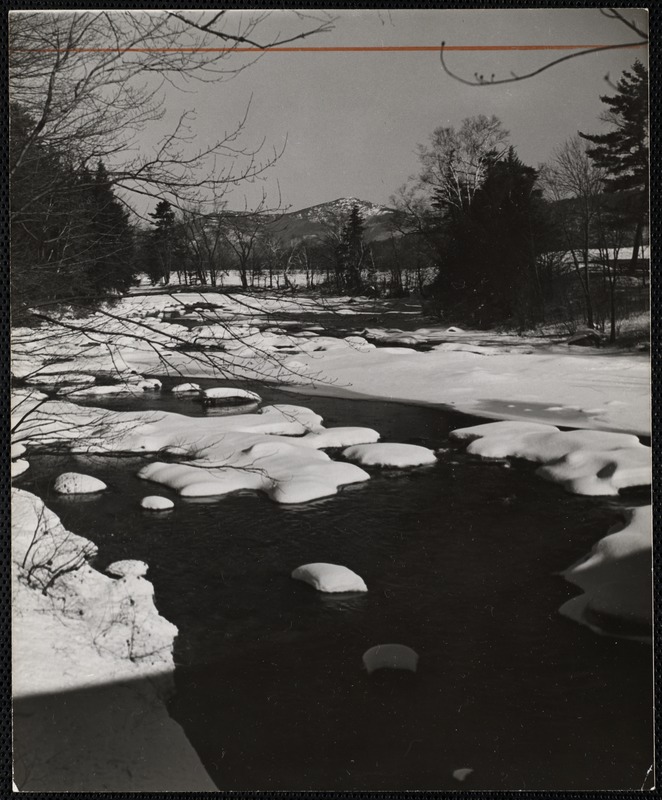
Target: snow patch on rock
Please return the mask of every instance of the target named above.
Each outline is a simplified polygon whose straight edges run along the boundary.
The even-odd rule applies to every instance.
[[[83,494],[99,492],[107,488],[106,484],[102,481],[91,476],[73,472],[67,472],[60,475],[56,478],[53,489],[57,492],[63,494]]]
[[[338,592],[367,592],[367,587],[363,579],[349,568],[339,565],[319,562],[307,564],[299,567],[292,572],[291,577],[309,584],[319,591],[331,593]]]
[[[216,401],[220,401],[227,400],[227,401],[242,400],[260,402],[262,398],[257,393],[239,388],[214,387],[204,390],[202,394],[204,399]]]
[[[487,459],[520,458],[541,463],[542,467],[537,470],[537,474],[547,480],[559,483],[570,492],[587,495],[617,495],[620,489],[651,484],[652,464],[650,447],[643,446],[635,435],[592,430],[577,430],[561,432],[553,426],[541,426],[534,423],[512,422],[498,422],[457,430],[451,434],[452,438],[471,441],[466,452]]]
[[[110,575],[121,578],[141,578],[145,576],[148,570],[148,566],[145,562],[138,560],[121,560],[110,564],[106,568],[106,572]]]
[[[141,507],[146,510],[158,511],[174,509],[174,504],[171,499],[160,496],[155,496],[153,495],[144,497],[141,501]]]
[[[196,394],[201,392],[201,388],[198,384],[189,382],[176,385],[170,390],[174,394]]]
[[[363,466],[408,467],[421,466],[436,463],[437,458],[433,450],[418,445],[391,443],[378,443],[376,444],[365,444],[349,447],[343,451],[342,455],[349,460],[356,461]]]

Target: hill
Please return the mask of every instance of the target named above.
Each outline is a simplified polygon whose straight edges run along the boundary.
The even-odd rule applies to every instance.
[[[395,209],[354,198],[338,198],[338,199],[284,214],[275,219],[271,229],[275,236],[286,244],[307,239],[324,239],[330,232],[335,230],[347,219],[354,203],[358,206],[365,223],[365,241],[372,242],[387,239],[392,233],[391,222],[395,213]]]

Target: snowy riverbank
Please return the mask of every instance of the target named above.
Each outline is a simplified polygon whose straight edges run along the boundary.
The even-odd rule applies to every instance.
[[[158,614],[153,602],[152,584],[136,575],[114,578],[96,571],[89,563],[97,549],[91,541],[66,531],[57,517],[34,495],[15,488],[12,493],[13,540],[12,545],[12,665],[14,708],[14,780],[20,791],[216,791],[214,786],[178,724],[169,717],[164,702],[171,688],[172,646],[178,629]]]
[[[292,405],[271,406],[234,417],[193,418],[174,413],[102,411],[70,402],[113,394],[140,395],[161,390],[155,375],[179,375],[181,382],[210,377],[272,381],[291,391],[445,406],[483,417],[642,435],[651,434],[649,361],[644,353],[608,352],[507,335],[425,328],[410,332],[364,326],[377,305],[338,297],[325,300],[209,294],[130,296],[104,312],[15,331],[12,373],[25,384],[14,396],[13,411],[17,445],[12,454],[16,476],[29,469],[30,448],[56,443],[72,452],[167,453],[168,459],[149,463],[139,476],[189,496],[213,496],[241,489],[261,490],[278,503],[298,503],[334,494],[341,485],[370,479],[361,467],[329,457],[324,449],[374,444],[380,434],[366,427],[325,428],[315,411]],[[88,563],[94,546],[65,530],[36,497],[16,489],[13,522],[14,681],[16,726],[30,747],[16,754],[16,778],[19,788],[53,790],[215,790],[179,727],[167,715],[163,701],[172,668],[172,640],[177,632],[154,609],[151,584],[134,574],[116,580],[95,571]],[[650,522],[645,512],[634,512],[630,526],[598,542],[593,554],[567,571],[566,577],[585,592],[562,612],[600,632],[600,614],[645,624],[650,620]],[[542,463],[543,476],[579,493],[608,494],[649,480],[649,451],[631,437],[599,440],[580,436],[570,447],[543,451],[506,433],[498,442],[501,457],[529,457]],[[42,567],[26,576],[26,553],[36,554],[32,539],[39,531],[68,558],[87,554],[74,571],[63,573],[44,595],[35,581],[49,572]],[[344,333],[335,336],[312,321],[317,316],[337,320]],[[491,439],[482,435],[482,457],[495,457]],[[617,574],[619,602],[604,599]],[[62,753],[55,750],[64,735],[73,745]],[[188,325],[169,320],[172,314],[186,314]],[[58,391],[54,400],[38,390]],[[57,718],[65,728],[45,724]]]

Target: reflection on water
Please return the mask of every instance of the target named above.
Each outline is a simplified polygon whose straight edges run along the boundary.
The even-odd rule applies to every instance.
[[[70,530],[91,537],[99,547],[98,568],[125,557],[146,560],[160,612],[178,626],[176,686],[171,708],[220,789],[310,790],[495,789],[564,789],[639,788],[652,759],[652,681],[650,649],[637,643],[600,637],[558,615],[557,608],[577,591],[556,574],[585,554],[617,518],[618,501],[576,497],[532,476],[531,465],[488,465],[450,447],[447,431],[469,422],[427,408],[287,396],[285,401],[308,405],[324,416],[327,425],[366,425],[380,430],[385,440],[421,443],[444,450],[436,467],[403,473],[372,471],[371,481],[345,489],[338,496],[299,506],[280,506],[254,493],[184,501],[162,486],[157,492],[176,500],[173,514],[143,514],[138,503],[155,488],[134,475],[147,458],[89,460],[35,457],[20,484],[44,497]],[[295,567],[310,562],[338,563],[355,570],[366,582],[369,592],[358,595],[323,595],[289,576]],[[53,476],[66,469],[82,469],[104,480],[110,487],[91,502],[73,503],[52,493]],[[405,644],[420,656],[417,672],[381,668],[368,676],[362,658],[367,650],[380,642]],[[260,386],[265,402],[283,402],[281,393]],[[453,772],[472,767],[460,788]]]

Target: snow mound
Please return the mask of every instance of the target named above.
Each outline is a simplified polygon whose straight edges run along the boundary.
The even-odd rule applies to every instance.
[[[336,592],[367,592],[367,586],[361,577],[348,568],[340,565],[325,563],[311,563],[299,567],[292,572],[291,577],[309,584],[319,591],[331,593]]]
[[[11,459],[17,459],[24,455],[26,451],[26,446],[22,443],[15,443],[11,445]]]
[[[360,352],[365,352],[376,349],[376,345],[367,341],[364,337],[356,335],[352,335],[344,338],[344,341],[352,347]]]
[[[418,445],[390,443],[379,443],[377,444],[363,444],[350,447],[344,450],[342,456],[365,466],[410,467],[436,463],[436,455],[432,450]]]
[[[604,451],[578,450],[570,453],[553,463],[539,468],[536,474],[547,480],[561,484],[567,490],[576,494],[599,496],[604,495],[617,495],[619,490],[630,487],[650,485],[652,480],[652,462],[650,449],[640,444],[635,447]]]
[[[559,430],[556,426],[540,423],[521,421],[502,421],[481,424],[453,430],[450,434],[451,439],[463,441],[472,441],[492,434],[515,435],[534,432],[553,432]]]
[[[169,510],[174,507],[174,503],[168,498],[160,496],[146,496],[141,501],[141,506],[143,509],[156,511],[165,510]]]
[[[601,633],[615,620],[623,621],[631,625],[649,627],[652,622],[652,506],[625,509],[625,521],[597,543],[589,554],[562,574],[567,580],[584,590],[584,594],[568,601],[561,607],[560,613]]]
[[[276,438],[256,437],[256,445],[238,452],[229,450],[221,466],[206,466],[204,461],[196,465],[156,462],[146,466],[137,474],[141,478],[165,485],[185,497],[219,496],[242,490],[263,491],[275,502],[288,504],[301,503],[336,494],[339,486],[369,480],[369,475],[359,468],[353,465],[334,462],[324,453],[312,448],[292,445]]]
[[[366,669],[369,674],[379,669],[387,668],[390,669],[402,669],[414,672],[417,670],[419,656],[415,651],[407,646],[399,644],[383,644],[372,647],[363,654],[363,662]]]
[[[106,572],[110,575],[121,578],[141,578],[148,572],[148,566],[145,562],[138,560],[120,560],[111,564],[106,567]]]
[[[59,493],[64,494],[82,494],[99,492],[107,488],[106,484],[100,480],[91,476],[73,472],[69,472],[59,475],[54,484],[54,490]]]
[[[239,388],[214,387],[203,391],[203,398],[208,400],[219,401],[225,400],[230,402],[240,400],[261,402],[261,397],[257,393]]]
[[[192,383],[183,383],[173,387],[170,391],[174,394],[200,393],[201,388],[198,384]]]
[[[635,435],[583,429],[562,432],[552,426],[541,426],[534,423],[500,422],[460,429],[451,434],[453,438],[471,440],[466,452],[483,458],[496,459],[512,457],[543,463],[536,473],[547,480],[559,483],[570,492],[588,495],[615,495],[623,488],[648,485],[652,479],[651,449],[641,444]],[[538,432],[542,427],[547,432]]]
[[[323,430],[318,432],[310,432],[300,440],[301,445],[317,448],[332,448],[349,447],[350,445],[361,444],[376,442],[380,436],[378,432],[370,428],[356,427],[338,427]]]
[[[11,477],[13,478],[19,476],[28,470],[30,465],[28,461],[24,459],[17,459],[11,462]]]

